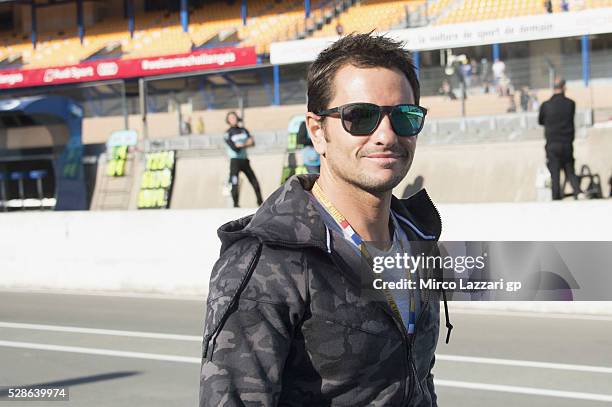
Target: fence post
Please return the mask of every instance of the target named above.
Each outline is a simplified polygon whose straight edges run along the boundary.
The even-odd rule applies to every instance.
[[[583,35],[581,39],[582,72],[583,80],[585,87],[589,87],[590,73],[590,58],[589,35]]]
[[[273,72],[274,92],[273,105],[275,106],[279,106],[280,104],[280,77],[279,66],[274,64],[273,68]]]

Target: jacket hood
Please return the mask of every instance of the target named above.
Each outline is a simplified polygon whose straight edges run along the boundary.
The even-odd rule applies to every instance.
[[[222,243],[221,254],[236,241],[246,237],[254,237],[263,243],[268,243],[296,247],[315,247],[326,251],[328,247],[328,232],[317,209],[311,201],[308,193],[318,178],[318,174],[294,175],[272,194],[254,214],[224,224],[218,230],[218,235]],[[412,232],[407,235],[411,240],[437,240],[441,231],[441,221],[437,210],[424,189],[405,199],[392,198],[391,208],[409,225]]]

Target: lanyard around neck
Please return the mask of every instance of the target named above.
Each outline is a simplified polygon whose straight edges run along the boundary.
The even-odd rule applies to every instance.
[[[345,237],[353,243],[359,250],[361,254],[366,260],[368,266],[372,269],[373,260],[363,240],[346,219],[340,212],[331,202],[317,182],[315,182],[311,191],[315,197],[325,208],[332,217],[340,226]],[[409,312],[408,334],[414,333],[416,324],[415,305],[416,301],[414,291],[416,290],[409,290],[410,295]],[[402,316],[396,303],[388,289],[384,286],[383,292],[393,312],[402,320]],[[404,246],[400,237],[399,239],[399,231],[395,230],[398,234],[398,239],[403,252]],[[413,280],[411,273],[407,271],[406,273],[409,280]],[[395,227],[396,229],[400,226],[396,223]]]

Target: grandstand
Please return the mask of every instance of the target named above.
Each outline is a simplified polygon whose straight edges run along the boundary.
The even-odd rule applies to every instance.
[[[351,8],[337,18],[314,33],[313,37],[325,37],[337,35],[337,26],[340,25],[345,33],[355,32],[386,31],[396,27],[404,27],[408,16],[419,7],[423,5],[426,1],[391,1],[372,0],[360,2],[357,6]]]
[[[461,0],[452,4],[448,4],[449,10],[434,23],[439,24],[449,24],[462,23],[474,21],[509,18],[541,14],[547,13],[541,0]],[[574,11],[579,11],[585,9],[605,7],[612,7],[612,1],[608,0],[589,0],[581,2],[572,2],[574,7]],[[553,12],[562,12],[561,1],[557,0],[553,2]]]
[[[190,12],[188,30],[181,26],[179,12],[143,12],[134,19],[134,30],[129,34],[125,18],[118,18],[113,11],[108,11],[113,15],[102,19],[86,29],[86,35],[83,41],[63,30],[51,29],[38,32],[39,39],[34,47],[28,35],[18,35],[14,32],[0,32],[3,47],[0,53],[0,61],[8,58],[19,59],[22,68],[36,68],[78,63],[97,55],[104,49],[114,49],[120,58],[127,59],[185,53],[197,48],[224,45],[255,46],[258,54],[269,54],[269,43],[308,36],[314,33],[327,32],[328,23],[323,30],[312,30],[316,25],[320,26],[332,16],[350,7],[353,2],[342,2],[341,6],[333,2],[321,0],[313,3],[313,17],[304,19],[303,2],[272,2],[264,0],[248,1],[249,18],[245,21],[241,17],[241,5],[238,1],[228,5],[224,2],[210,2],[204,3]],[[355,14],[352,7],[342,20],[351,31],[362,31],[366,28],[383,27],[387,29],[397,22],[397,12],[405,13],[404,6],[415,1],[397,1],[388,5],[381,1],[362,1]],[[362,20],[373,11],[375,18],[364,25]]]
[[[82,40],[67,28],[59,28],[54,25],[38,30],[35,47],[27,33],[25,22],[21,33],[17,29],[0,31],[0,66],[10,67],[35,68],[73,64],[97,58],[106,51],[125,59],[185,53],[195,48],[225,45],[255,46],[258,54],[269,54],[269,43],[286,40],[335,36],[339,25],[344,33],[356,32],[383,31],[406,27],[423,17],[432,24],[441,25],[483,20],[508,18],[546,13],[540,0],[407,0],[363,0],[359,1],[319,0],[313,3],[310,17],[304,18],[304,4],[300,1],[280,1],[250,0],[248,4],[248,19],[241,18],[241,4],[237,1],[227,3],[222,1],[204,2],[191,8],[186,31],[181,24],[179,11],[144,11],[135,15],[133,32],[129,32],[126,18],[118,17],[117,7],[100,7],[100,11],[91,13],[89,19],[100,19],[84,28],[85,34]],[[581,9],[612,7],[612,0],[585,0],[575,6]],[[76,3],[63,5],[63,12],[76,13]],[[26,5],[14,3],[22,15],[28,11]],[[553,2],[553,10],[560,11],[560,0]],[[67,24],[76,25],[72,18]],[[9,2],[1,7],[12,7]]]
[[[168,207],[224,206],[223,198],[213,199],[195,175],[207,168],[225,166],[220,136],[225,130],[224,116],[228,109],[240,109],[248,128],[260,137],[255,154],[268,159],[260,171],[271,176],[262,182],[267,192],[279,183],[274,167],[282,166],[289,119],[305,112],[305,78],[308,65],[319,50],[342,33],[378,31],[409,42],[421,79],[422,103],[430,111],[421,144],[431,146],[504,143],[514,152],[513,143],[536,143],[542,132],[535,122],[538,105],[550,96],[549,82],[558,74],[568,79],[568,94],[578,103],[578,135],[584,139],[584,156],[598,163],[594,169],[604,175],[610,171],[590,143],[592,134],[602,135],[592,125],[605,127],[612,118],[611,35],[612,0],[569,0],[569,13],[562,12],[561,0],[553,0],[553,14],[548,14],[540,0],[244,0],[184,0],[176,3],[153,0],[111,0],[103,3],[86,0],[37,0],[32,5],[16,1],[0,2],[0,103],[25,97],[55,95],[71,99],[83,109],[82,139],[87,168],[91,209],[137,208],[145,155],[159,149],[178,152],[172,179],[175,184]],[[6,128],[0,131],[0,172],[20,168],[36,170],[42,156],[48,173],[57,157],[57,143],[48,141],[57,124],[42,126],[12,117],[3,119]],[[137,142],[109,167],[104,164],[111,152],[101,156],[112,133],[129,129],[137,134]],[[490,196],[472,195],[484,200],[534,200],[533,185],[522,186],[517,180],[513,197],[490,187]],[[504,61],[503,81],[493,77],[492,65],[496,58]],[[530,29],[545,21],[554,32],[532,35]],[[207,182],[220,190],[225,174],[207,176]],[[192,134],[180,136],[185,121],[191,120]],[[461,199],[457,193],[437,196],[450,202]],[[36,193],[35,183],[26,181],[26,195]],[[7,181],[12,198],[18,193],[17,183]],[[507,39],[507,30],[531,33]],[[199,191],[199,198],[191,202],[185,191]],[[586,27],[577,22],[591,20],[598,22]],[[443,91],[442,82],[447,81],[450,92]],[[529,156],[537,157],[538,143]],[[167,198],[150,193],[163,203]],[[428,175],[433,184],[439,175]],[[43,193],[53,189],[45,183]],[[424,164],[425,172],[434,171]]]

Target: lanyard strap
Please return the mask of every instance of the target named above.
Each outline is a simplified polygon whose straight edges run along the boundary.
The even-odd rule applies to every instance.
[[[312,189],[313,194],[330,214],[335,221],[339,224],[345,237],[353,243],[358,249],[362,256],[366,259],[368,266],[372,269],[372,257],[368,251],[365,243],[346,219],[332,203],[327,197],[316,181]],[[416,320],[415,303],[416,303],[414,290],[409,290],[409,299],[410,297],[409,309],[408,334],[413,334],[416,326]],[[393,312],[402,320],[403,319],[396,303],[388,289],[383,287],[384,294]],[[398,239],[403,252],[404,247],[398,232]],[[409,281],[412,281],[412,276],[410,272],[406,272]],[[395,228],[397,229],[400,225],[396,223]]]

